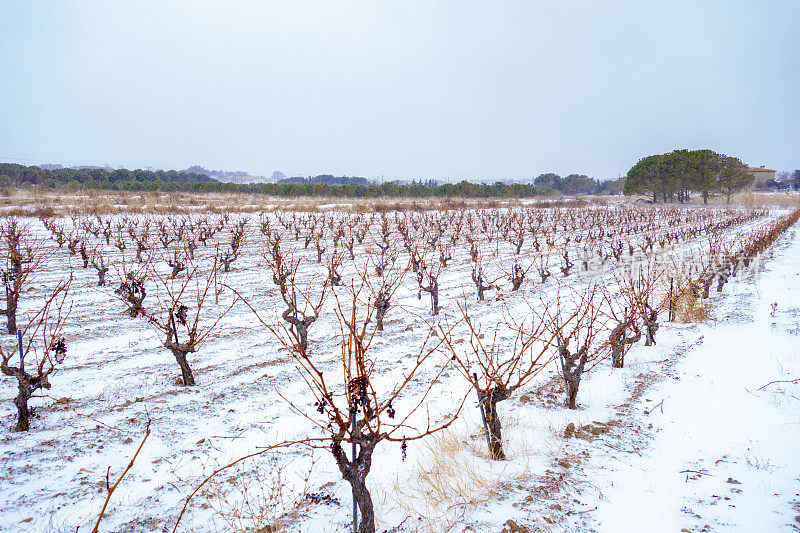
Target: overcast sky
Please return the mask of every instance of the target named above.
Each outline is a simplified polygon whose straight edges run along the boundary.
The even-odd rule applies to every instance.
[[[583,173],[602,179],[616,178],[643,156],[683,148],[709,148],[778,170],[800,168],[800,1],[772,1],[481,1],[283,0],[279,2],[121,1],[40,2],[0,0],[0,160],[32,164],[51,162],[182,169],[192,164],[269,175],[275,169],[290,175],[343,174],[369,177],[461,179],[493,178],[524,179],[546,172]]]

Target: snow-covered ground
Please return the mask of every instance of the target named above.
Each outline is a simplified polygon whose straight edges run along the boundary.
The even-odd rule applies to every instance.
[[[500,406],[508,461],[490,461],[473,392],[455,369],[440,375],[424,415],[440,421],[468,394],[459,419],[450,428],[421,442],[411,442],[404,462],[398,442],[379,445],[368,481],[375,503],[379,531],[500,531],[511,522],[534,530],[665,531],[720,529],[727,525],[754,532],[793,527],[797,516],[799,460],[791,455],[798,442],[796,384],[767,382],[798,377],[800,333],[800,236],[791,229],[755,269],[713,294],[713,321],[699,326],[662,322],[655,348],[637,344],[626,358],[626,368],[612,370],[606,361],[595,367],[582,380],[577,411],[563,407],[563,385],[554,363]],[[90,531],[105,498],[107,468],[113,484],[139,445],[148,417],[153,430],[136,462],[112,498],[101,531],[170,531],[186,496],[215,467],[276,442],[320,434],[303,415],[293,410],[279,394],[313,413],[313,398],[296,372],[292,357],[242,304],[234,308],[190,361],[199,385],[189,388],[175,384],[178,369],[171,354],[161,347],[162,338],[142,320],[129,319],[110,287],[96,287],[97,275],[51,242],[51,257],[29,291],[37,295],[68,270],[74,271],[72,319],[64,333],[69,342],[68,358],[44,397],[33,401],[38,413],[28,433],[12,433],[14,382],[3,380],[0,400],[0,531]],[[295,511],[287,531],[347,531],[351,495],[328,451],[300,447],[249,460],[217,477],[193,499],[179,531],[267,531],[281,508]],[[376,388],[389,388],[433,326],[454,323],[459,317],[457,302],[469,300],[471,316],[488,328],[510,315],[528,312],[538,299],[552,299],[558,263],[551,264],[554,278],[540,284],[535,269],[519,293],[490,291],[486,302],[475,302],[468,248],[462,242],[442,276],[442,314],[434,320],[428,313],[429,302],[411,278],[401,288],[370,351],[379,359],[374,378]],[[263,242],[255,232],[225,280],[276,325],[284,308],[263,255]],[[330,308],[310,330],[311,349],[333,375],[341,351],[336,320]],[[500,280],[511,262],[510,244],[498,241],[486,250],[486,270]],[[425,367],[396,407],[402,413],[437,369]],[[304,283],[320,275],[313,244],[306,251],[299,245],[296,253],[315,268],[303,274]],[[781,212],[731,230],[731,235],[766,222]],[[577,271],[568,279],[576,288],[588,283]],[[354,265],[341,271],[346,279],[354,275]],[[302,497],[304,492],[321,495],[310,502]],[[222,306],[233,296],[228,289],[221,297]]]
[[[636,347],[629,356],[640,364],[635,399],[618,407],[617,417],[627,428],[606,434],[593,443],[565,444],[564,453],[575,455],[588,450],[589,456],[568,478],[580,488],[579,504],[564,496],[562,504],[577,513],[567,519],[578,530],[615,531],[786,531],[800,528],[800,457],[797,452],[800,441],[800,388],[795,381],[800,373],[800,238],[793,229],[776,245],[756,278],[751,282],[734,284],[720,300],[711,323],[665,331],[653,358],[644,347]]]

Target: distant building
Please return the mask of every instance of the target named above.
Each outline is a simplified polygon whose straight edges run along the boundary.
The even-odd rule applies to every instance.
[[[749,172],[755,179],[753,183],[753,187],[757,187],[760,185],[764,185],[767,181],[775,180],[776,174],[776,170],[765,168],[763,165],[759,167],[750,167]]]

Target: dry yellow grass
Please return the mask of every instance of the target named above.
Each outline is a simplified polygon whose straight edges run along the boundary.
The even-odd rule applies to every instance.
[[[706,299],[699,298],[691,288],[687,286],[677,287],[673,299],[675,320],[684,323],[695,323],[707,321],[712,318],[712,302],[710,298]]]
[[[511,207],[522,205],[517,199],[403,198],[352,199],[327,197],[317,198],[301,197],[297,198],[271,197],[256,194],[236,193],[214,193],[119,191],[95,191],[59,192],[48,190],[17,190],[5,188],[0,190],[0,215],[28,216],[65,215],[73,213],[90,214],[141,213],[163,214],[184,213],[257,212],[275,210],[313,212],[331,210],[365,213],[399,210],[425,211],[430,210]]]
[[[784,192],[765,192],[747,191],[733,195],[730,202],[731,205],[742,205],[746,207],[795,207],[800,205],[800,194],[795,194]],[[722,205],[727,204],[726,198],[723,196],[710,199],[710,203],[716,205]]]
[[[123,213],[146,213],[161,214],[207,212],[254,212],[279,210],[310,212],[336,210],[361,213],[395,211],[460,210],[464,209],[517,207],[525,205],[539,207],[552,206],[611,205],[631,202],[639,197],[605,196],[584,196],[573,198],[555,197],[519,198],[346,198],[324,197],[318,198],[302,197],[296,198],[274,197],[245,193],[154,192],[146,191],[101,191],[93,190],[69,192],[45,190],[0,188],[0,215],[31,216],[64,215],[72,213],[104,214]],[[758,207],[778,206],[783,207],[800,205],[800,195],[774,192],[745,192],[733,196],[731,204]],[[726,204],[724,196],[711,199],[713,205]]]
[[[504,448],[511,461],[491,461],[487,453],[485,438],[482,433],[467,436],[458,434],[455,430],[449,429],[433,435],[421,444],[426,449],[420,455],[426,458],[424,462],[415,465],[407,479],[394,481],[391,497],[385,504],[402,510],[412,516],[420,516],[424,519],[414,525],[416,531],[432,532],[447,531],[482,504],[496,500],[532,476],[532,469],[529,463],[536,455],[548,455],[547,443],[533,443],[523,439],[505,438]],[[524,419],[512,417],[503,420],[505,437],[526,431]]]

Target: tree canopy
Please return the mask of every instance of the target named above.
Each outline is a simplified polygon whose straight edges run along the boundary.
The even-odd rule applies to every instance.
[[[124,169],[110,170],[103,168],[56,168],[50,169],[11,163],[0,163],[0,176],[6,176],[9,183],[16,186],[39,185],[55,187],[72,183],[77,183],[79,187],[105,189],[146,189],[147,185],[153,183],[175,183],[176,185],[206,183],[215,183],[218,181],[203,174],[194,172],[180,172],[173,170],[166,171],[162,170],[155,171],[139,169],[133,170]]]
[[[598,180],[583,174],[571,174],[563,178],[557,174],[553,173],[546,173],[538,176],[534,181],[535,186],[545,191],[557,191],[567,195],[574,195],[583,194],[587,195],[596,194],[603,192],[611,192]]]
[[[638,194],[652,195],[655,202],[660,199],[665,202],[678,200],[682,203],[688,200],[691,193],[700,194],[706,204],[710,196],[723,193],[729,201],[732,194],[751,185],[754,178],[749,172],[749,167],[735,157],[720,154],[708,149],[692,150],[681,149],[664,154],[646,156],[639,160],[627,173],[624,189],[625,195]]]

